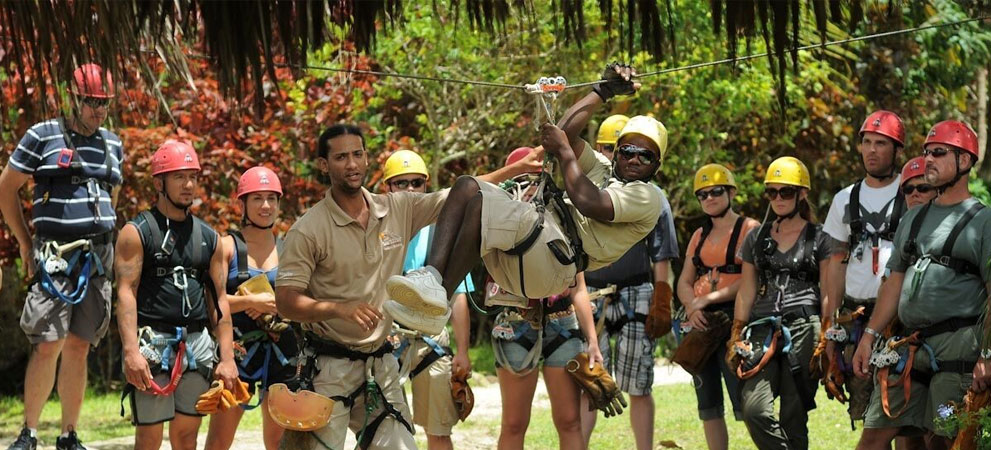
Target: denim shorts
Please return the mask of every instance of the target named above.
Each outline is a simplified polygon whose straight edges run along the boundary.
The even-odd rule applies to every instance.
[[[565,367],[569,361],[584,349],[579,329],[576,315],[573,313],[559,318],[546,320],[542,330],[534,328],[525,320],[521,321],[509,322],[516,331],[522,327],[526,329],[517,340],[492,339],[497,354],[500,350],[505,354],[507,367],[514,372],[523,372],[533,367],[523,367],[532,346],[524,346],[528,343],[536,343],[542,331],[541,345],[542,349],[538,359],[543,361],[544,367]],[[561,343],[555,348],[550,348],[557,342]],[[497,359],[497,367],[503,367]]]

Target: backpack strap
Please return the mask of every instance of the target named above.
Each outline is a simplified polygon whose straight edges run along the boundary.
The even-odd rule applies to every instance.
[[[816,259],[816,254],[818,251],[818,246],[817,239],[818,231],[817,227],[810,223],[808,223],[805,228],[803,238],[803,250],[804,250],[802,266],[802,271],[807,274],[807,281],[818,282],[819,276],[818,265]]]
[[[980,276],[980,269],[976,264],[961,258],[952,257],[952,250],[958,237],[974,217],[983,209],[983,205],[979,202],[975,202],[965,213],[955,225],[946,239],[939,255],[932,255],[933,262],[943,265],[962,273]]]
[[[904,214],[906,210],[906,206],[904,194],[899,190],[895,197],[893,209],[888,226],[884,233],[881,234],[880,237],[890,242],[894,242],[894,236],[897,230],[901,218]]]
[[[703,224],[701,228],[701,233],[699,241],[695,249],[692,261],[696,269],[696,277],[699,277],[701,274],[710,270],[710,268],[704,264],[701,258],[701,250],[708,236],[711,232],[713,225],[711,218],[708,218]]]
[[[163,262],[168,257],[162,252],[161,248],[164,241],[164,237],[162,231],[150,210],[145,210],[138,214],[144,220],[148,227],[151,239],[149,244],[153,254],[157,262]]]

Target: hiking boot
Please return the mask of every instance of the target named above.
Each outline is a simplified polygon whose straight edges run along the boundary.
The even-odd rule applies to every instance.
[[[86,448],[82,445],[77,436],[74,430],[69,432],[67,437],[61,437],[57,438],[56,445],[56,450],[86,450]]]
[[[433,267],[428,266],[410,271],[404,276],[395,275],[390,277],[386,283],[386,290],[391,299],[413,311],[432,316],[442,316],[448,312],[449,307],[446,292],[439,281],[441,277]]]
[[[449,319],[451,314],[450,307],[445,315],[437,316],[429,315],[412,310],[407,307],[392,300],[388,300],[384,303],[383,308],[393,319],[396,323],[405,328],[422,333],[428,336],[435,336],[441,334]]]
[[[36,450],[37,446],[37,438],[31,436],[30,431],[26,428],[22,428],[22,430],[16,441],[11,444],[8,448],[8,450]]]

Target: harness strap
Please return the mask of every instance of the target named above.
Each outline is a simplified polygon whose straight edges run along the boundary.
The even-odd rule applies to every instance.
[[[743,216],[739,216],[736,221],[726,249],[725,263],[714,268],[705,265],[701,257],[701,250],[712,228],[712,218],[708,219],[703,225],[699,241],[696,247],[692,261],[696,269],[696,278],[700,277],[703,273],[708,272],[714,269],[721,273],[730,274],[737,274],[742,273],[742,264],[735,264],[735,257],[737,245],[741,235],[743,226],[745,221]]]
[[[947,237],[939,254],[931,254],[921,255],[917,239],[923,223],[932,203],[930,201],[920,212],[913,221],[908,239],[904,247],[904,253],[909,258],[909,262],[913,264],[920,258],[927,257],[933,262],[952,269],[960,273],[969,275],[980,276],[980,270],[978,265],[964,259],[952,256],[952,251],[957,239],[972,219],[983,209],[983,205],[979,202],[972,204],[954,226]]]
[[[895,419],[904,413],[908,406],[911,396],[911,376],[915,353],[919,345],[915,344],[909,344],[908,354],[904,369],[902,370],[898,379],[894,384],[902,383],[904,402],[900,410],[893,414],[890,411],[888,375],[890,366],[882,367],[878,372],[879,381],[881,392],[881,399],[883,411],[888,418]]]
[[[411,380],[415,378],[435,362],[441,358],[448,355],[453,355],[453,352],[451,348],[446,346],[441,346],[433,339],[423,335],[423,340],[430,346],[433,351],[424,356],[424,358],[418,363],[416,367],[411,370],[408,378]]]
[[[322,338],[310,331],[305,331],[305,337],[306,343],[317,355],[348,359],[354,361],[363,361],[369,358],[379,358],[393,351],[391,344],[387,341],[381,346],[373,352],[367,353],[350,349],[333,341]]]
[[[95,259],[91,250],[80,250],[85,254],[84,258],[85,260],[76,278],[75,288],[72,292],[64,293],[56,286],[53,280],[45,267],[44,261],[39,266],[40,284],[41,288],[51,295],[70,305],[74,305],[78,304],[86,297],[93,264]],[[76,252],[72,260],[66,270],[67,275],[70,272],[75,264],[80,253]],[[102,264],[98,260],[97,263],[101,267],[100,271],[102,272]]]
[[[952,332],[960,329],[978,324],[980,316],[972,316],[970,317],[956,317],[945,320],[926,327],[914,330],[918,335],[920,339],[924,339],[948,332]]]
[[[248,251],[246,242],[240,231],[236,230],[229,230],[228,233],[232,236],[235,246],[235,258],[237,273],[236,278],[238,286],[251,278],[248,266],[247,257]]]

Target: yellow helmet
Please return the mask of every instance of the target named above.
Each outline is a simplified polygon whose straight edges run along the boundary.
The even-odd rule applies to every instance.
[[[603,121],[599,127],[597,137],[596,144],[615,145],[619,137],[620,133],[629,120],[628,116],[618,114],[610,116]]]
[[[429,175],[424,160],[416,153],[409,150],[398,150],[391,155],[386,161],[384,165],[383,176],[383,180],[387,181],[396,176],[408,174],[420,174],[426,176],[429,181]]]
[[[617,141],[630,134],[639,134],[649,139],[654,142],[659,150],[659,156],[662,160],[667,148],[667,132],[666,128],[660,121],[648,116],[639,115],[630,119],[623,128],[618,137]]]
[[[810,174],[805,164],[796,158],[788,156],[775,159],[768,167],[764,182],[765,185],[775,183],[803,187],[807,189],[811,189]]]
[[[693,192],[697,192],[702,189],[713,186],[729,186],[735,188],[737,187],[734,177],[731,171],[723,165],[717,164],[708,164],[698,169],[695,175]]]

